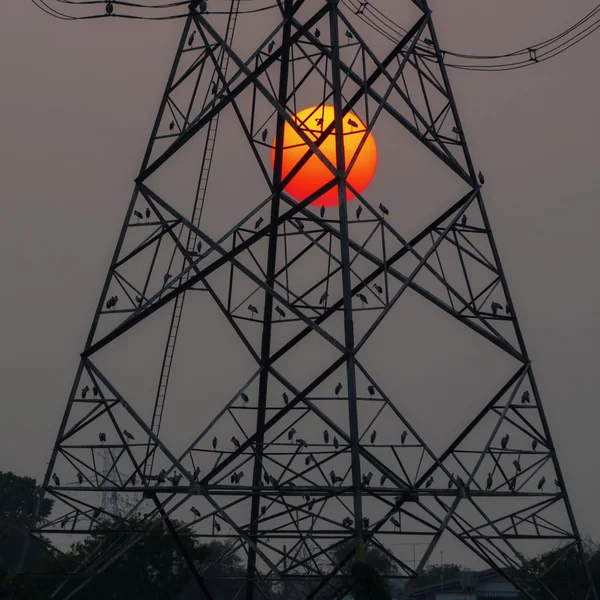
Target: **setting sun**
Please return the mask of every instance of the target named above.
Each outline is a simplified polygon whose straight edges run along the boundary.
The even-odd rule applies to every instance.
[[[303,200],[331,180],[333,175],[317,155],[313,154],[286,187],[285,191],[297,201]],[[360,194],[368,186],[374,175],[377,163],[377,151],[374,136],[370,132],[347,178],[347,182]],[[305,109],[297,113],[294,118],[301,129],[313,140],[317,140],[321,133],[334,121],[334,110],[332,106],[320,106]],[[284,178],[310,148],[287,122],[284,128],[284,141],[282,174]],[[349,165],[364,135],[366,127],[362,120],[352,113],[347,113],[343,119],[345,166]],[[338,205],[338,186],[335,186],[312,203],[314,207]],[[335,129],[319,147],[322,152],[335,166],[336,162],[335,137]],[[271,155],[271,161],[273,166],[275,155],[275,139]],[[356,197],[347,190],[347,201]]]

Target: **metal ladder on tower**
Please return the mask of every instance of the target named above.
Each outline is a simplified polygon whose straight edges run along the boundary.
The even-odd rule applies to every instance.
[[[160,430],[170,374],[186,292],[185,291],[176,297],[171,318],[167,341],[161,369],[159,382],[151,426],[151,430],[157,437]],[[192,218],[192,222],[195,226],[199,227],[206,194],[214,150],[220,111],[210,120],[207,133]],[[226,44],[230,47],[232,43],[241,0],[232,0],[230,14],[225,38]],[[144,474],[152,474],[153,470],[155,454],[155,446],[149,439],[147,452],[149,456],[144,469]],[[194,231],[189,231],[185,248],[190,253],[194,252],[199,238]],[[222,49],[218,62],[220,71],[225,77],[229,63],[229,54]],[[208,90],[212,90],[219,82],[218,70],[214,68]],[[190,270],[181,279],[182,284],[189,280]],[[184,267],[187,262],[184,258]]]

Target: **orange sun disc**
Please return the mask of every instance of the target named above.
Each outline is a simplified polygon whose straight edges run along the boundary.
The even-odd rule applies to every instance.
[[[332,180],[333,174],[317,155],[311,152],[311,156],[285,188],[285,192],[298,201],[302,201]],[[369,133],[347,177],[347,182],[360,194],[368,186],[374,175],[377,163],[377,150],[373,134]],[[319,106],[302,110],[293,117],[297,124],[309,138],[316,141],[322,133],[334,120],[334,108],[330,106]],[[287,121],[284,128],[284,140],[282,174],[284,179],[310,148]],[[366,125],[354,114],[349,112],[343,118],[343,131],[345,162],[346,169],[355,155],[366,131]],[[335,130],[333,130],[319,147],[324,156],[335,166],[337,154],[335,146]],[[334,206],[338,204],[338,186],[336,185],[312,202],[312,206]],[[346,201],[352,200],[356,196],[346,187]],[[271,162],[274,167],[275,153],[275,141],[274,139],[271,154]]]

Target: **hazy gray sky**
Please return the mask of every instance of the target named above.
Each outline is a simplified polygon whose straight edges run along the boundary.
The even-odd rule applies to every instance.
[[[0,170],[4,213],[0,225],[2,288],[0,306],[2,406],[0,414],[0,469],[42,478],[78,361],[129,198],[179,35],[181,22],[152,23],[119,21],[63,22],[49,18],[25,0],[5,0],[0,10]],[[451,72],[453,87],[475,164],[486,173],[485,199],[534,367],[581,531],[600,539],[597,505],[600,489],[597,469],[600,446],[597,388],[600,288],[598,278],[600,170],[597,165],[599,83],[596,62],[600,33],[557,58],[532,68],[506,73]],[[442,46],[467,53],[497,53],[527,46],[562,31],[595,5],[595,0],[566,3],[559,0],[431,1]]]

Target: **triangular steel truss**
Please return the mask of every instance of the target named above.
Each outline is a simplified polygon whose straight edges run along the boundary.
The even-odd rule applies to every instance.
[[[233,0],[228,16],[206,14],[192,4],[51,457],[42,489],[56,500],[57,516],[36,528],[34,535],[110,533],[118,522],[121,535],[102,544],[79,568],[76,587],[62,586],[55,597],[71,597],[151,529],[165,523],[185,556],[172,519],[194,512],[193,529],[200,538],[225,540],[224,552],[242,557],[245,570],[235,598],[299,598],[322,598],[341,593],[347,565],[375,546],[395,564],[395,578],[412,580],[421,572],[442,536],[450,536],[486,564],[504,574],[531,600],[524,571],[529,553],[561,544],[580,559],[580,578],[572,583],[579,599],[597,600],[528,356],[481,195],[482,177],[473,167],[426,0],[400,3],[405,35],[398,41],[377,50],[364,41],[360,11],[348,11],[343,1],[281,0],[278,23],[257,47],[234,43],[240,0]],[[384,319],[408,294],[495,351],[505,374],[488,395],[477,392],[479,411],[444,452],[434,450],[427,435],[411,425],[402,407],[411,401],[388,397],[366,362],[378,351],[371,344]],[[185,400],[204,402],[207,418],[181,446],[160,427],[169,410],[168,393],[185,310],[198,299],[212,304],[254,362],[254,369],[230,398],[203,398],[202,385]],[[361,149],[370,133],[401,137],[403,148],[419,147],[455,184],[420,225],[406,228],[396,197],[374,198],[354,187],[348,177],[357,156],[344,156],[344,121],[350,118]],[[209,204],[225,201],[213,185],[216,143],[223,120],[241,136],[230,152],[255,165],[263,195],[237,217],[209,212]],[[160,318],[168,340],[158,362],[156,400],[149,402],[147,385],[139,394],[119,386],[120,373],[134,362],[135,353],[127,347],[121,363],[109,360],[115,347],[131,344]],[[285,187],[308,160],[317,157],[328,169],[331,179],[302,198],[290,198]],[[283,166],[285,127],[292,128],[308,148],[301,161],[287,174]],[[137,495],[129,514],[141,515],[135,531],[126,529],[128,512],[109,510],[101,498],[107,489],[125,498]],[[220,576],[219,561],[199,567],[189,560],[190,571],[207,599]],[[406,562],[393,549],[399,541],[417,539],[425,546],[417,563]],[[551,573],[528,573],[543,595],[535,600],[555,599]],[[319,198],[334,189],[339,205],[319,211]],[[424,181],[422,197],[402,198],[402,207],[432,201]],[[337,158],[326,157],[321,147],[333,135]],[[293,115],[311,104],[316,110],[302,122]],[[335,107],[331,123],[318,116],[324,105]],[[111,456],[112,466],[96,462],[99,451]],[[236,368],[228,367],[227,379],[237,380]],[[548,544],[527,550],[530,541]]]

